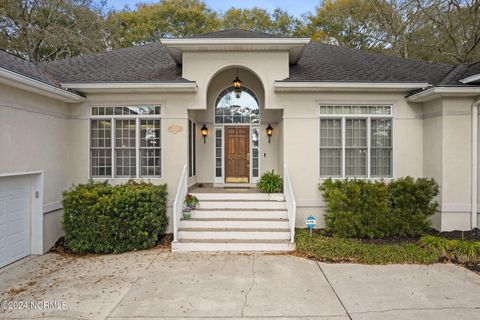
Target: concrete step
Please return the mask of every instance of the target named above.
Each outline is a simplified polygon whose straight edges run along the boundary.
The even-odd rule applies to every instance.
[[[190,219],[188,220],[181,220],[179,227],[181,229],[186,229],[190,228],[194,229],[199,228],[220,228],[224,229],[229,228],[239,228],[262,229],[273,229],[282,228],[289,229],[289,221],[282,219],[269,219],[265,220],[253,219],[210,219]]]
[[[287,240],[267,241],[237,241],[233,240],[213,241],[206,241],[202,239],[193,239],[189,240],[182,240],[172,243],[172,251],[175,252],[199,251],[204,252],[276,252],[295,251],[295,245]]]
[[[255,229],[241,228],[180,228],[178,231],[178,239],[182,240],[187,239],[221,240],[261,240],[265,239],[276,240],[285,240],[290,239],[290,230],[287,228],[265,229],[261,229],[253,228]]]
[[[281,201],[285,200],[284,194],[280,193],[267,194],[263,193],[190,193],[197,197],[200,201],[205,200],[262,200]]]
[[[249,209],[253,210],[264,209],[286,209],[286,203],[281,201],[259,200],[205,200],[200,202],[197,206],[198,209],[220,209],[224,210],[233,209]]]
[[[224,218],[257,219],[288,219],[288,215],[286,209],[280,210],[275,209],[271,210],[248,210],[244,209],[226,210],[200,209],[198,210],[194,210],[190,213],[192,218],[207,218],[220,219]]]

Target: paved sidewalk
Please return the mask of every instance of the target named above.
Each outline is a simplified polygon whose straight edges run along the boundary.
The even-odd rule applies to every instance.
[[[452,264],[438,264],[429,266],[407,265],[373,266],[350,264],[325,264],[289,255],[235,254],[180,254],[154,249],[145,251],[116,255],[81,257],[66,257],[55,254],[27,258],[0,270],[0,300],[4,301],[0,315],[1,319],[15,318],[70,319],[264,319],[467,319],[480,319],[480,276]],[[27,308],[19,310],[19,305],[25,301]]]

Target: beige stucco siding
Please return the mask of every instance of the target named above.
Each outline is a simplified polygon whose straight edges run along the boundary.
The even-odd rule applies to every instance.
[[[68,117],[69,110],[67,104],[16,88],[0,84],[0,151],[0,173],[5,174],[20,172],[43,171],[44,185],[44,250],[48,250],[62,234],[58,218],[61,212],[57,210],[60,206],[61,195],[71,184],[71,165],[70,144],[71,132]]]
[[[435,178],[439,184],[441,192],[438,198],[440,204],[438,213],[433,219],[435,227],[443,230],[470,229],[471,192],[471,111],[472,99],[458,98],[446,98],[444,99],[437,99],[424,105],[425,114],[424,127],[424,139],[429,144],[424,148],[425,162],[425,176]]]

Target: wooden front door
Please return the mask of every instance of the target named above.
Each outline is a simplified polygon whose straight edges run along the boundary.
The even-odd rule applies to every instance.
[[[225,178],[227,183],[249,183],[249,163],[250,159],[249,154],[249,126],[235,127],[225,126]]]

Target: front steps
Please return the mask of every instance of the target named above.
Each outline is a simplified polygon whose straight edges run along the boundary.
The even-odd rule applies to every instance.
[[[204,251],[217,252],[221,251],[242,252],[270,252],[291,251],[295,249],[294,244],[290,242],[290,229],[285,200],[283,194],[274,194],[270,195],[258,193],[191,193],[201,201],[196,209],[191,212],[191,219],[180,221],[178,232],[178,241],[172,243],[172,251]]]

